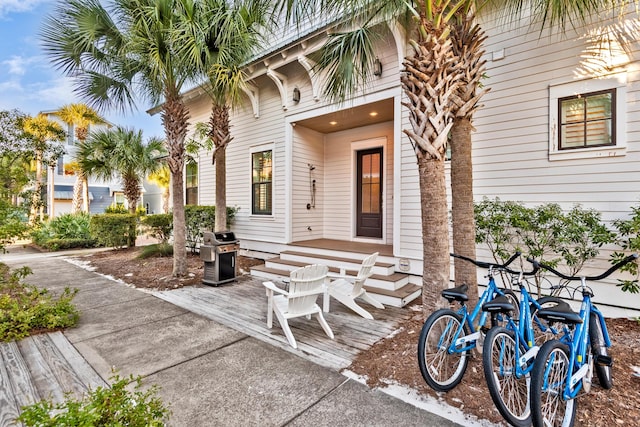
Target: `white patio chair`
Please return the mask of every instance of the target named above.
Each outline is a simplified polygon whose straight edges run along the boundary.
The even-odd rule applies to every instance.
[[[328,272],[328,267],[323,265],[311,265],[294,270],[290,274],[289,291],[278,288],[273,282],[262,282],[266,289],[268,300],[267,327],[272,329],[273,317],[274,312],[284,332],[284,333],[292,347],[297,348],[297,344],[288,323],[288,319],[305,316],[309,320],[313,314],[317,315],[318,321],[328,336],[333,339],[334,335],[323,315],[321,309],[316,302],[318,296],[326,294],[325,282]]]
[[[384,305],[367,294],[364,288],[364,283],[372,274],[372,269],[375,263],[378,254],[377,252],[363,259],[359,272],[356,277],[346,276],[344,270],[341,270],[341,276],[333,276],[337,278],[329,284],[329,295],[337,300],[361,316],[368,319],[373,319],[372,315],[354,301],[358,298],[377,308],[384,309]],[[323,310],[328,313],[329,307],[326,303]]]

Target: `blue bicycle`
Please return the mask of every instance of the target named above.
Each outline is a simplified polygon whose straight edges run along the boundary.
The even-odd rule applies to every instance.
[[[546,426],[573,426],[577,407],[577,397],[581,391],[586,393],[590,391],[594,367],[601,387],[608,389],[613,385],[611,369],[613,360],[608,354],[608,348],[611,344],[603,315],[592,303],[593,291],[586,285],[586,281],[597,281],[605,278],[626,264],[637,259],[638,255],[634,254],[627,257],[599,276],[588,277],[567,276],[546,265],[533,261],[534,263],[567,281],[580,281],[580,285],[576,290],[580,290],[583,297],[580,312],[576,314],[567,304],[551,308],[545,308],[538,311],[538,316],[549,320],[562,322],[571,326],[573,330],[566,344],[559,340],[550,340],[543,345],[537,355],[531,375],[530,405],[533,425],[537,427]]]
[[[498,297],[504,297],[505,302],[511,302],[514,306],[518,306],[518,300],[512,290],[498,288],[494,279],[494,273],[506,270],[507,266],[519,257],[521,253],[516,253],[503,264],[498,264],[478,261],[459,255],[451,254],[451,256],[465,260],[474,264],[479,267],[488,269],[488,284],[471,314],[469,314],[466,306],[468,285],[464,285],[444,290],[440,293],[450,304],[456,301],[460,303],[460,310],[443,309],[437,310],[428,317],[422,328],[418,345],[418,360],[421,373],[427,384],[435,390],[443,392],[453,389],[462,379],[468,363],[467,357],[470,350],[474,349],[478,341],[482,339],[488,328],[485,327],[489,313],[481,309],[482,305]],[[500,316],[491,316],[492,326],[503,320]]]
[[[560,297],[546,296],[536,300],[529,294],[524,277],[535,275],[539,269],[535,267],[530,273],[508,271],[512,274],[512,287],[519,287],[520,294],[519,309],[516,311],[512,305],[499,299],[484,304],[483,310],[493,313],[502,313],[507,316],[506,325],[492,328],[487,332],[484,342],[483,361],[483,368],[488,388],[493,401],[501,415],[513,426],[524,427],[531,425],[529,390],[530,374],[533,367],[533,362],[542,342],[548,339],[568,332],[562,325],[553,325],[538,317],[538,311],[544,307],[553,307],[566,303]],[[511,313],[519,311],[519,317],[514,317]]]

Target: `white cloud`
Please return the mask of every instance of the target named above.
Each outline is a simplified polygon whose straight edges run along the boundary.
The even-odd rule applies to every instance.
[[[39,5],[43,3],[47,3],[52,0],[0,0],[0,17],[1,17],[9,13],[17,13],[26,12],[35,9]]]
[[[27,72],[27,68],[34,64],[38,64],[41,60],[38,56],[31,57],[15,56],[15,55],[8,59],[2,61],[2,64],[8,66],[8,74],[19,75],[23,75]]]

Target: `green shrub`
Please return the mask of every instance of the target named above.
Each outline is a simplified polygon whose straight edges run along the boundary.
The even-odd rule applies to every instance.
[[[95,239],[62,239],[54,238],[45,242],[42,246],[49,250],[54,251],[66,249],[79,248],[91,248],[96,247],[97,243]]]
[[[14,206],[4,200],[0,200],[0,252],[4,253],[6,245],[11,243],[14,239],[23,237],[28,230],[26,211],[23,208]]]
[[[47,244],[52,240],[70,240],[87,241],[92,240],[89,226],[91,219],[90,215],[82,212],[77,214],[64,214],[54,218],[42,224],[31,232],[31,237],[34,243],[40,246],[46,247],[54,250],[55,245]],[[71,247],[83,247],[81,246],[68,246]],[[62,246],[57,249],[63,249]]]
[[[155,214],[151,215],[147,215],[141,218],[141,222],[149,235],[159,240],[163,243],[166,243],[169,239],[171,235],[173,226],[172,222],[173,218],[172,214]]]
[[[104,213],[107,214],[128,214],[129,212],[127,208],[122,204],[112,204],[106,208],[105,209]]]
[[[213,231],[215,227],[215,206],[207,206],[187,205],[185,209],[186,235],[187,246],[194,252],[197,247],[202,243],[203,239],[202,231]],[[227,227],[228,229],[235,219],[235,216],[239,208],[235,207],[227,207]]]
[[[631,208],[632,212],[630,217],[626,219],[619,219],[613,222],[613,225],[618,234],[617,244],[622,248],[622,251],[617,251],[612,254],[611,261],[614,264],[621,261],[630,253],[640,253],[640,205]],[[636,277],[632,279],[619,279],[618,284],[623,290],[632,293],[640,293],[639,279],[640,271],[638,267],[638,261],[629,263],[620,270],[625,271]]]
[[[53,298],[46,289],[40,289],[22,282],[22,279],[32,272],[27,266],[10,273],[8,266],[0,263],[0,341],[9,341],[24,338],[34,331],[53,330],[73,326],[78,322],[79,314],[75,307],[71,302],[77,293],[77,289],[66,288],[59,297]]]
[[[132,214],[103,214],[91,216],[90,229],[92,237],[101,245],[109,247],[120,248],[127,246],[132,246],[135,244],[137,221],[136,215]]]
[[[112,387],[97,387],[81,399],[76,399],[68,395],[63,402],[55,404],[50,400],[45,400],[23,408],[22,413],[16,421],[21,422],[26,426],[37,426],[41,427],[54,426],[120,426],[145,427],[164,426],[170,413],[161,400],[157,395],[157,386],[152,386],[149,390],[143,391],[140,377],[121,378],[115,374],[110,380]],[[136,382],[132,392],[127,389],[131,382]]]
[[[158,243],[160,244],[155,244],[144,246],[136,258],[144,259],[157,256],[163,257],[172,256],[173,254],[173,246],[167,243]]]

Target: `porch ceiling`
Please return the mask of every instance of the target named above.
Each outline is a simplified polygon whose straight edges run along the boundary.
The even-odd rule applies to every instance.
[[[297,124],[322,133],[330,133],[359,127],[393,120],[394,116],[394,106],[393,99],[388,99],[350,108],[304,120],[298,121]]]

